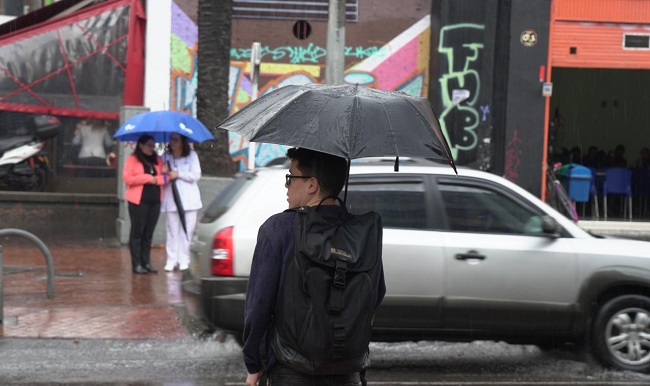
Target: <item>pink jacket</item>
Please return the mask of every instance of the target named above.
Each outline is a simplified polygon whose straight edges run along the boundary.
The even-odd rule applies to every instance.
[[[125,197],[127,201],[139,206],[142,196],[144,184],[150,184],[152,180],[152,175],[145,173],[143,164],[137,159],[135,155],[132,154],[127,157],[123,170],[123,180],[126,184]],[[157,156],[157,163],[155,167],[157,175],[155,176],[156,180],[156,185],[164,185],[164,179],[162,171],[162,158]],[[162,189],[160,189],[161,199],[162,202]]]

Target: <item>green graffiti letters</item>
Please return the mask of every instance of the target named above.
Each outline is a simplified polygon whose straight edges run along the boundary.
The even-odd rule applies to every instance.
[[[455,160],[460,150],[468,151],[476,148],[478,140],[476,130],[480,122],[479,106],[475,106],[480,92],[480,76],[477,70],[479,55],[484,46],[483,41],[484,25],[464,23],[441,27],[438,51],[441,55],[442,69],[446,64],[446,72],[439,78],[443,111],[440,115],[441,129],[450,141],[452,155]]]
[[[321,59],[326,56],[327,52],[323,47],[310,43],[306,46],[290,46],[276,47],[272,49],[268,46],[262,47],[261,52],[262,61],[272,61],[279,61],[288,58],[290,64],[319,64]],[[358,47],[345,47],[344,54],[347,57],[353,57],[357,59],[363,59],[371,56],[378,52],[378,47],[374,46],[370,47]],[[231,60],[250,60],[251,48],[231,48]]]

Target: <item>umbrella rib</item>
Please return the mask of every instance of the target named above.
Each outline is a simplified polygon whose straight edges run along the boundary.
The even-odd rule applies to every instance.
[[[446,154],[449,160],[453,160],[453,155],[452,157],[451,151],[448,146],[448,144],[444,136],[441,138],[436,131],[431,129],[428,124],[426,126],[430,131],[439,141],[443,147],[447,154]],[[426,120],[419,111],[413,104],[410,100],[405,98],[405,100],[408,104],[414,111],[418,118],[426,123]],[[438,119],[435,116],[435,112],[431,109],[433,116],[434,114],[434,119]],[[455,171],[455,166],[454,169]]]
[[[308,148],[312,150],[318,151],[322,151],[317,148],[311,147],[305,147],[304,145],[305,141],[307,138],[307,136],[303,136],[301,142],[300,140],[300,144],[295,146],[295,147],[304,148]],[[319,109],[317,113],[313,116],[315,117],[319,117],[321,115],[320,114],[331,101],[329,98]],[[295,101],[299,99],[299,98],[308,93],[303,93],[298,97],[293,100]],[[300,131],[296,131],[297,134]],[[312,126],[307,126],[310,127]]]
[[[301,100],[308,97],[311,91],[300,93],[300,94],[294,98],[291,99],[290,103],[286,103],[281,109],[278,109],[276,114],[263,125],[266,127],[270,127],[275,121],[280,119],[281,114],[280,113],[288,108],[295,103],[300,103]],[[303,136],[300,141],[294,145],[287,145],[284,141],[280,142],[267,142],[261,141],[264,143],[275,143],[280,145],[310,148],[311,150],[320,151],[319,149],[311,147],[305,147],[304,144],[307,137]],[[323,110],[330,104],[331,100],[327,99],[314,116],[318,117]],[[256,143],[256,138],[255,136],[249,140]],[[296,129],[295,133],[300,133],[300,131]]]
[[[318,111],[318,113],[314,116],[316,117],[320,117],[321,112],[330,104],[331,100],[332,99],[327,99],[323,105],[322,105]],[[316,149],[311,149],[314,150],[318,150]]]
[[[263,125],[259,127],[257,132],[249,138],[249,141],[254,142],[258,142],[256,136],[261,132],[263,127],[268,127],[272,126],[273,122],[280,119],[281,112],[283,112],[294,103],[296,103],[307,94],[307,92],[303,92],[292,98],[287,100],[287,102],[279,109],[277,109],[276,113],[272,115],[272,118],[267,120]],[[268,106],[262,113],[266,113],[266,111],[272,108],[272,106]],[[261,142],[264,143],[275,143],[273,142]],[[281,143],[277,143],[275,144],[285,145]],[[292,86],[286,86],[287,88]]]
[[[395,138],[395,135],[392,123],[390,119],[390,116],[386,110],[385,106],[382,102],[381,106],[385,116],[389,124],[390,132],[391,138],[392,136],[392,141],[391,141],[395,149],[396,158],[400,156],[399,152]]]
[[[305,94],[301,93],[293,98],[287,100],[282,107],[275,112],[272,116],[272,118],[267,120],[262,126],[258,127],[258,129],[255,133],[250,136],[249,141],[253,142],[257,142],[255,138],[260,131],[262,127],[266,126],[270,126],[281,115],[280,112],[282,112],[293,103]],[[264,116],[269,110],[273,110],[274,106],[270,105],[258,113],[257,118]],[[251,104],[245,106],[241,111],[247,108]],[[248,122],[253,121],[253,118]]]

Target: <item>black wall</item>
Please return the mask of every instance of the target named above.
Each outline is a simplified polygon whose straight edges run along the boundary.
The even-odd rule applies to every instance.
[[[544,131],[544,118],[546,97],[542,96],[543,82],[540,82],[540,66],[546,66],[548,54],[550,10],[550,0],[531,1],[527,0],[511,0],[510,41],[508,69],[506,122],[505,131],[505,159],[504,176],[539,197],[541,190],[541,179],[544,168],[542,164]],[[528,29],[536,32],[537,40],[536,45],[528,46],[522,43],[521,34]]]
[[[494,130],[494,122],[495,41],[498,13],[498,0],[433,0],[432,9],[431,75],[429,97],[439,118],[443,131],[447,137],[456,163],[484,170],[490,170],[492,161],[492,134]],[[464,99],[454,101],[455,97]]]
[[[440,120],[443,131],[449,140],[456,163],[502,175],[539,196],[542,171],[545,99],[542,95],[542,83],[539,78],[540,66],[547,64],[550,11],[550,0],[529,1],[522,0],[432,0],[432,21],[431,76],[429,97]],[[537,38],[535,45],[522,44],[520,37],[525,30],[533,30]],[[454,104],[454,95],[468,94],[469,98]]]

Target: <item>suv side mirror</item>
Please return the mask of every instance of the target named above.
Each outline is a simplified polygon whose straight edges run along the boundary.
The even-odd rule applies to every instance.
[[[549,236],[554,237],[560,237],[559,230],[559,226],[557,222],[553,217],[546,215],[542,217],[542,227],[543,233]]]

